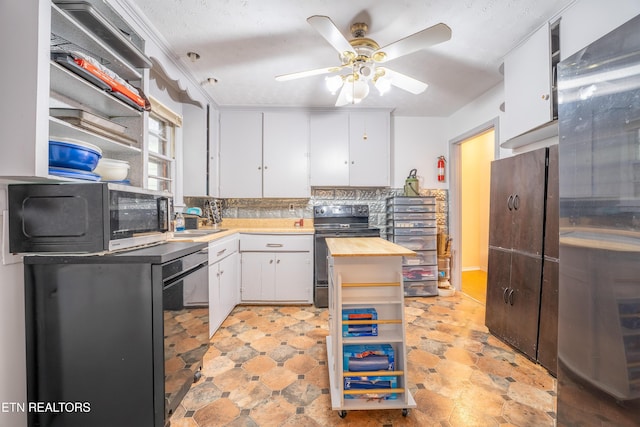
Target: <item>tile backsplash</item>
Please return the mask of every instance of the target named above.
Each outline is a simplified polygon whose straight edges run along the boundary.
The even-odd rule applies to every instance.
[[[403,189],[379,188],[313,188],[311,197],[307,199],[275,199],[271,198],[253,199],[239,199],[233,198],[223,199],[222,218],[313,218],[313,207],[318,205],[347,204],[368,204],[370,211],[370,225],[381,228],[384,232],[386,225],[386,198],[403,194]],[[448,190],[432,189],[420,189],[421,196],[436,196],[437,208],[438,227],[440,232],[448,233]],[[199,197],[184,197],[186,206],[204,208],[205,201],[211,198]]]

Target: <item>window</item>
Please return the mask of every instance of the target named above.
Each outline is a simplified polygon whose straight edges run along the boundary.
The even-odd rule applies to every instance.
[[[171,110],[152,97],[150,97],[152,107],[148,123],[148,151],[147,174],[147,189],[166,191],[174,193],[175,161],[175,150],[176,128],[182,125],[182,117]]]

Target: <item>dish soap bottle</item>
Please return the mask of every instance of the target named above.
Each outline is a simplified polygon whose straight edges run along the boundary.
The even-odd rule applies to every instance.
[[[185,229],[185,221],[183,216],[181,212],[178,212],[176,215],[176,225],[175,230],[178,231],[184,231]]]

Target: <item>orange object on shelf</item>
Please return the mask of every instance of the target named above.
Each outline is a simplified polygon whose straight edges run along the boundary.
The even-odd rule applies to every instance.
[[[130,99],[138,105],[144,108],[145,104],[145,100],[138,95],[106,73],[98,67],[83,59],[78,58],[74,58],[74,60],[78,65],[109,85],[113,91],[118,92]]]

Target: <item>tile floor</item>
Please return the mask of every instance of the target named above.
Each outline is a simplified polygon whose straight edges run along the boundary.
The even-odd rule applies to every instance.
[[[489,334],[484,324],[484,305],[458,292],[454,297],[408,298],[406,304],[408,368],[408,385],[418,405],[404,418],[400,410],[372,411],[350,411],[344,419],[331,409],[325,340],[327,334],[327,311],[310,306],[237,306],[211,341],[211,346],[204,359],[202,378],[192,386],[171,419],[171,427],[256,426],[436,426],[440,427],[507,426],[536,427],[553,426],[556,414],[555,380],[541,366],[534,364]]]

